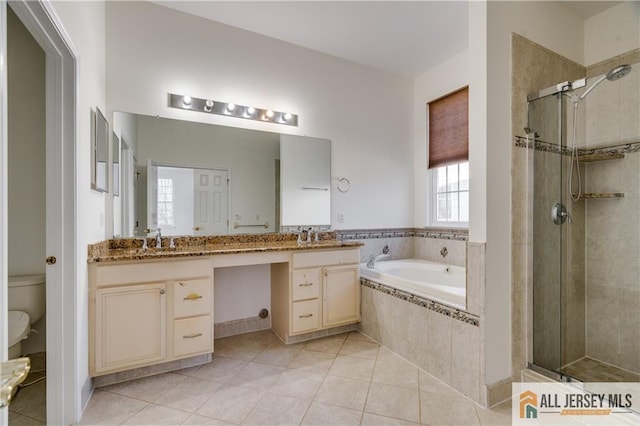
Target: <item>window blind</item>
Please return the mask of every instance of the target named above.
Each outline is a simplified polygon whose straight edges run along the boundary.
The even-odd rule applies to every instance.
[[[468,160],[468,86],[437,99],[428,103],[429,140],[428,159],[428,168],[432,168]]]

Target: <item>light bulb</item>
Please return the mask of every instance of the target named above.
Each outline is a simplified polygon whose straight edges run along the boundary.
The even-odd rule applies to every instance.
[[[255,114],[255,110],[256,111],[254,107],[250,106],[246,109],[247,114],[251,116]]]
[[[205,103],[205,111],[209,112],[211,111],[214,104],[214,101],[210,100],[207,100]]]
[[[236,106],[234,103],[228,103],[227,105],[227,109],[229,112],[233,112],[235,110]]]
[[[189,106],[192,102],[192,98],[189,96],[184,96],[183,99],[183,103],[185,106]]]
[[[267,110],[265,114],[268,119],[270,119],[274,116],[274,112],[271,110]]]
[[[289,121],[292,117],[292,114],[290,113],[285,113],[283,117],[285,121]]]

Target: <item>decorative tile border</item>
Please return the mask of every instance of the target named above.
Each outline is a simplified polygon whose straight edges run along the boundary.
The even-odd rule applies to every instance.
[[[474,326],[480,326],[480,321],[479,317],[459,309],[453,308],[435,301],[405,292],[394,288],[365,278],[360,278],[361,285],[408,302],[420,306],[438,313]]]
[[[451,240],[468,241],[468,230],[464,229],[434,228],[397,228],[395,229],[370,229],[348,230],[339,230],[335,231],[338,239],[343,241],[350,240],[382,239],[386,238],[402,238],[411,237],[430,238]]]
[[[571,149],[567,147],[539,140],[533,140],[520,136],[515,137],[514,145],[517,147],[532,149],[537,151],[555,153],[566,155],[571,155]],[[578,149],[578,154],[581,155],[608,154],[623,154],[640,152],[640,141],[634,141],[626,143],[604,146],[588,149]]]

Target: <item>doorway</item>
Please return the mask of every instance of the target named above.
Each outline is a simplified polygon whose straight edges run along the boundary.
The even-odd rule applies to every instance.
[[[50,4],[30,1],[14,1],[9,4],[4,1],[0,6],[0,28],[6,29],[0,33],[0,57],[7,58],[7,18],[9,6],[45,54],[45,97],[39,101],[44,104],[45,116],[45,182],[45,235],[38,235],[39,244],[44,246],[44,253],[50,265],[45,268],[47,286],[46,293],[46,325],[47,369],[46,392],[46,424],[67,424],[76,422],[80,413],[76,367],[77,363],[76,318],[76,252],[75,239],[76,231],[75,184],[76,108],[76,56]],[[0,315],[3,320],[0,329],[0,355],[2,360],[7,359],[8,333],[7,326],[9,265],[7,260],[10,247],[4,237],[0,243]],[[0,67],[0,129],[8,128],[7,67]],[[0,235],[8,235],[8,181],[4,177],[0,186]],[[8,144],[7,131],[3,130],[0,134],[0,176],[7,176],[8,163],[7,150]],[[0,410],[0,426],[8,423],[8,410]],[[44,264],[45,258],[38,260]]]

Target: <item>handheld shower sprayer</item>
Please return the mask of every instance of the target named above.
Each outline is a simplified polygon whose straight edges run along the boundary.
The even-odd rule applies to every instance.
[[[579,103],[584,99],[601,83],[605,80],[612,81],[619,80],[631,72],[632,67],[629,65],[620,65],[610,70],[606,75],[602,75],[579,96],[573,96],[573,117],[572,140],[572,146],[570,167],[569,176],[569,193],[573,201],[578,201],[582,195],[581,178],[579,166],[579,160],[576,143],[577,114]],[[574,194],[573,187],[573,171],[575,167],[577,180],[577,194]]]

